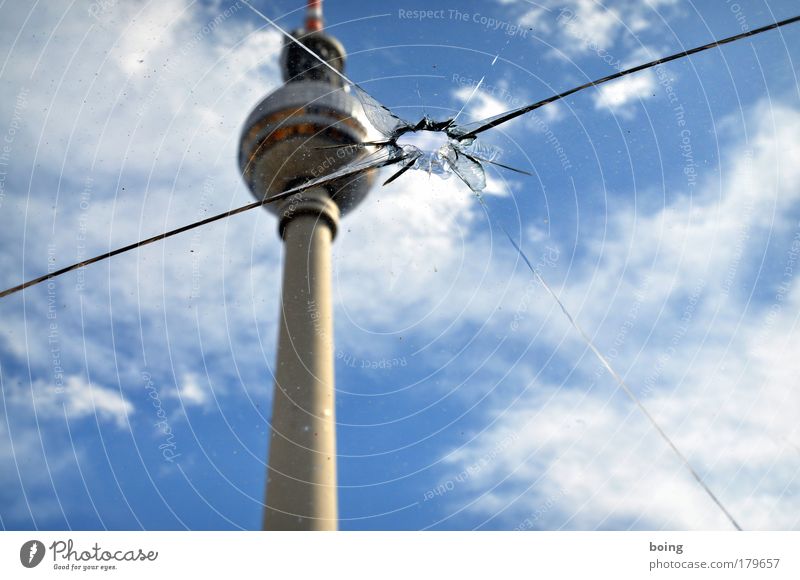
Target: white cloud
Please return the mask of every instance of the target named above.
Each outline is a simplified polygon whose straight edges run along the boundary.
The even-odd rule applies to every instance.
[[[59,380],[59,384],[36,381],[26,388],[20,382],[15,386],[9,388],[8,401],[15,406],[15,412],[27,414],[35,412],[38,417],[50,419],[66,418],[72,421],[93,417],[100,421],[110,421],[120,428],[127,426],[129,416],[134,413],[134,407],[119,391],[88,381],[81,377],[72,375]]]
[[[631,105],[654,96],[656,84],[654,76],[649,70],[644,72],[607,83],[598,87],[592,96],[596,110],[608,110],[613,113],[630,118],[635,110]]]
[[[559,11],[557,26],[561,27],[561,35],[580,42],[569,43],[570,52],[579,52],[588,50],[592,44],[604,48],[611,46],[615,40],[623,21],[618,7],[611,3],[603,4],[590,0],[575,0],[561,7]]]
[[[36,7],[36,24],[44,30],[54,30],[59,37],[74,40],[67,48],[47,34],[23,34],[16,45],[7,47],[11,56],[2,76],[8,85],[30,89],[21,133],[15,146],[38,152],[38,162],[57,171],[62,167],[71,174],[94,175],[100,172],[120,176],[131,170],[174,173],[204,167],[219,156],[221,144],[232,149],[242,119],[240,112],[250,109],[265,93],[278,85],[277,56],[283,41],[277,32],[268,29],[256,31],[239,18],[244,5],[220,6],[219,10],[186,0],[167,0],[159,2],[118,2],[92,19],[85,5],[75,4],[66,10],[49,2]],[[13,41],[22,24],[13,17],[24,18],[25,10],[3,19],[5,42]],[[13,105],[5,100],[0,107],[4,119]]]
[[[630,40],[632,36],[650,30],[650,22],[662,22],[655,16],[663,13],[664,9],[676,4],[676,0],[652,0],[646,3],[621,1],[574,0],[558,1],[545,0],[537,3],[517,3],[518,8],[513,9],[519,14],[515,17],[523,26],[533,27],[538,36],[542,36],[552,43],[559,51],[568,55],[582,55],[600,50],[605,51],[615,46],[623,40]],[[513,4],[504,0],[500,0],[502,4]]]
[[[551,124],[563,119],[565,115],[564,108],[560,103],[554,102],[538,110],[537,113],[542,116],[544,121]]]
[[[207,389],[200,386],[197,376],[191,373],[184,374],[175,396],[180,399],[185,406],[203,406],[207,405],[210,399]]]
[[[644,403],[745,529],[796,529],[800,503],[791,489],[797,474],[797,426],[791,410],[800,404],[794,382],[800,368],[790,354],[800,348],[796,317],[800,302],[800,287],[747,279],[748,269],[762,260],[764,239],[800,239],[793,220],[800,195],[799,156],[800,112],[775,102],[755,107],[748,116],[757,127],[748,144],[733,145],[725,155],[734,168],[721,193],[710,180],[689,200],[683,198],[650,215],[618,211],[595,248],[602,251],[596,270],[577,272],[561,295],[569,307],[582,304],[578,318]],[[464,486],[464,495],[450,498],[454,506],[471,501],[473,513],[500,520],[508,527],[524,526],[582,528],[631,526],[645,528],[726,528],[730,525],[666,446],[570,330],[566,342],[560,333],[542,333],[536,336],[541,348],[550,343],[575,371],[568,381],[556,384],[544,377],[532,378],[543,370],[526,361],[511,369],[515,381],[527,386],[518,402],[499,401],[485,421],[489,429],[448,458],[454,473],[486,456],[513,432],[514,443]],[[800,242],[776,242],[777,271],[799,255]],[[769,290],[762,302],[735,291],[737,285],[757,283]],[[526,320],[534,330],[541,312]]]
[[[435,305],[453,296],[452,276],[464,275],[463,262],[471,222],[475,219],[476,199],[455,175],[446,180],[413,170],[388,186],[374,191],[357,212],[346,218],[347,234],[340,237],[334,246],[335,290],[347,313],[368,326],[410,321],[400,313],[405,311],[411,319],[440,312]],[[361,300],[365,294],[372,297],[370,301]],[[440,293],[431,288],[442,288]]]

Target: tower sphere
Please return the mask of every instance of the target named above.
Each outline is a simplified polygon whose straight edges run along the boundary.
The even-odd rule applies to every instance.
[[[291,40],[286,39],[281,56],[284,85],[263,99],[250,114],[244,125],[240,141],[239,165],[244,179],[253,195],[258,199],[274,195],[314,178],[324,176],[357,160],[366,154],[365,149],[356,146],[366,140],[369,125],[359,101],[339,77]],[[326,189],[343,214],[355,207],[367,194],[374,181],[374,171],[355,178],[351,176],[331,183]],[[345,52],[338,40],[319,31],[307,32],[299,28],[292,35],[341,73],[344,68]],[[266,204],[267,208],[276,213],[280,212],[281,204]],[[349,144],[355,147],[332,148]]]

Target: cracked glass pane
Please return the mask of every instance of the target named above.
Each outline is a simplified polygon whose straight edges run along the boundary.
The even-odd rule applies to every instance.
[[[296,2],[99,2],[64,9],[56,3],[4,4],[0,13],[8,60],[0,75],[0,236],[4,250],[0,302],[0,384],[7,412],[0,421],[1,473],[10,474],[0,498],[0,520],[8,529],[258,528],[273,499],[264,486],[284,473],[266,461],[276,439],[295,443],[291,461],[333,433],[336,442],[292,482],[325,473],[322,485],[343,529],[796,529],[798,466],[796,366],[800,203],[797,2],[749,0],[721,3],[600,1],[481,2],[325,3],[324,23]],[[321,186],[339,204],[338,229],[329,254],[309,251],[275,233],[306,189]],[[308,389],[292,380],[288,394],[331,388],[289,433],[281,431],[272,409],[285,359],[323,350]],[[292,312],[309,325],[278,356],[283,314]],[[154,509],[151,497],[128,492],[147,479],[167,509]],[[309,295],[318,280],[330,280],[329,302]],[[242,164],[265,161],[244,180]],[[289,32],[304,44],[285,51]],[[300,216],[321,210],[308,203]]]

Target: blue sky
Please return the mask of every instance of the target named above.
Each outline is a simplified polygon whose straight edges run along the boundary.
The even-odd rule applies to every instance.
[[[502,161],[532,171],[533,177],[489,171],[488,216],[463,184],[414,172],[376,191],[343,222],[334,253],[340,506],[342,529],[727,529],[726,520],[594,359],[505,239],[497,222],[513,232],[571,311],[737,519],[746,529],[798,529],[800,463],[798,329],[800,237],[800,107],[795,61],[800,51],[800,26],[794,25],[576,95],[480,136]],[[274,218],[258,210],[114,259],[0,301],[0,525],[7,529],[256,529],[261,521],[282,255]],[[279,84],[280,36],[242,4],[183,0],[7,3],[0,7],[0,125],[5,153],[0,193],[0,274],[3,288],[77,260],[251,200],[235,164],[240,128],[252,106]],[[464,121],[501,112],[617,70],[796,14],[793,1],[684,2],[680,0],[528,2],[410,2],[374,5],[331,0],[325,3],[326,24],[348,49],[347,74],[404,118],[445,117],[459,111],[482,76],[485,83],[464,109]],[[301,23],[303,2],[259,1],[254,5],[289,28]]]

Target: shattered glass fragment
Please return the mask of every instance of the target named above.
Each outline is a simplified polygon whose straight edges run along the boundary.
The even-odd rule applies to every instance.
[[[349,164],[336,171],[308,181],[300,185],[266,198],[263,203],[270,203],[317,186],[327,185],[344,178],[357,175],[370,170],[401,162],[405,159],[404,153],[396,148],[382,147],[358,161]]]
[[[482,165],[477,159],[470,155],[455,142],[451,141],[451,145],[447,148],[446,155],[446,160],[452,170],[473,192],[478,193],[482,191],[486,186],[486,181],[485,172]]]
[[[407,171],[413,168],[417,160],[417,155],[415,152],[411,152],[406,156],[405,162],[402,166],[400,170],[391,175],[383,184],[384,186],[390,183],[398,178]]]
[[[477,154],[475,154],[470,151],[470,155],[477,160],[497,166],[511,171],[530,176],[533,176],[533,173],[517,168],[495,161],[496,155],[492,154],[491,158],[485,158]],[[462,148],[462,150],[466,148]]]
[[[528,173],[494,161],[497,152],[490,152],[490,158],[483,158],[469,148],[476,139],[472,138],[459,141],[450,137],[447,130],[452,124],[452,119],[438,122],[424,116],[415,126],[402,120],[364,93],[365,113],[378,131],[383,132],[391,128],[391,131],[385,132],[386,141],[366,142],[362,145],[372,145],[388,152],[390,158],[404,160],[403,166],[383,184],[388,184],[410,169],[420,170],[447,179],[454,173],[474,192],[478,193],[486,187],[485,172],[480,162],[485,162],[523,173]]]
[[[406,160],[401,169],[383,183],[388,184],[410,169],[421,170],[445,179],[454,173],[476,194],[486,187],[485,171],[481,163],[489,163],[505,169],[528,175],[531,173],[495,161],[498,152],[491,151],[486,158],[472,148],[476,141],[473,131],[487,121],[460,126],[454,124],[455,118],[437,121],[425,116],[414,125],[396,115],[357,85],[353,84],[353,88],[371,125],[385,137],[386,141],[365,141],[362,145],[376,146],[389,150],[391,156],[398,156]]]
[[[403,129],[407,130],[411,129],[411,125],[397,116],[357,85],[353,84],[354,93],[361,103],[367,118],[376,130],[386,137],[391,137],[396,135],[398,131]]]
[[[450,176],[450,168],[446,161],[446,150],[450,147],[446,134],[428,131],[404,133],[394,143],[401,148],[408,157],[415,157],[415,162],[412,168],[422,170],[430,174],[435,174],[445,178]]]
[[[472,191],[478,193],[486,187],[485,172],[480,161],[495,163],[489,159],[481,159],[470,151],[468,147],[450,138],[445,131],[425,129],[415,130],[409,132],[401,133],[386,145],[386,149],[393,149],[397,155],[402,155],[407,162],[400,171],[389,179],[387,184],[409,169],[415,169],[447,179],[453,174],[457,175]],[[437,123],[428,120],[427,123]],[[510,167],[498,164],[502,167]]]

